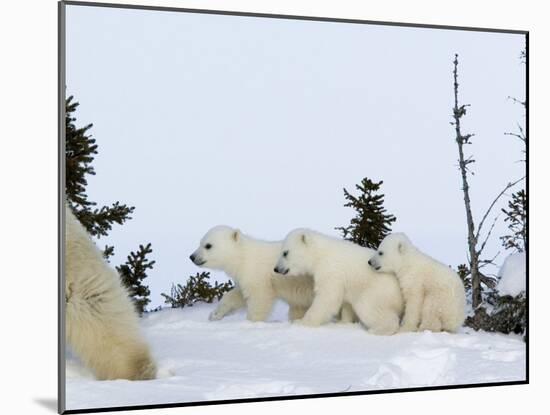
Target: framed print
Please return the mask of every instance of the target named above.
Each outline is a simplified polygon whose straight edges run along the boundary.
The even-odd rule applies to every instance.
[[[59,149],[60,153],[59,412],[73,413],[394,392],[528,383],[528,123],[527,68],[529,63],[528,32],[493,28],[476,28],[65,1],[59,3]]]

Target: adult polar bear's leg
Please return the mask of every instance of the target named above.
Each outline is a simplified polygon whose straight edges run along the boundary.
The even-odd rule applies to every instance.
[[[233,312],[246,306],[246,303],[239,287],[237,286],[231,290],[225,293],[219,303],[217,307],[209,316],[209,320],[213,321],[220,320],[225,316]]]
[[[144,380],[155,378],[156,368],[147,345],[142,339],[136,328],[136,323],[126,310],[113,310],[112,314],[106,315],[89,307],[89,301],[79,301],[74,297],[69,300],[67,307],[67,341],[85,364],[93,370],[99,380],[115,379]],[[97,301],[105,301],[99,297]]]
[[[106,263],[101,252],[91,239],[86,230],[74,215],[66,205],[66,247],[65,260],[66,330],[66,340],[87,366],[92,369],[98,379],[154,379],[156,372],[155,364],[150,354],[148,345],[140,334],[137,314],[125,288],[121,284],[119,274]]]

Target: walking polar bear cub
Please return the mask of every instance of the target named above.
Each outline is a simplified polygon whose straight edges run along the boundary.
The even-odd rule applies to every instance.
[[[82,360],[84,364],[92,370],[98,379],[123,379],[136,380],[153,379],[156,375],[156,366],[150,354],[149,347],[140,335],[137,315],[128,294],[121,284],[119,274],[105,263],[102,253],[91,239],[85,229],[74,215],[67,205],[65,209],[66,219],[65,293],[66,299],[66,338],[68,343]]]
[[[245,235],[237,229],[226,226],[216,226],[208,231],[201,240],[199,246],[190,257],[193,263],[199,266],[223,271],[234,280],[236,287],[224,295],[216,308],[210,315],[209,320],[219,320],[234,311],[246,307],[247,311],[247,319],[253,321],[266,321],[269,316],[276,298],[280,298],[289,304],[289,319],[293,320],[301,318],[312,303],[314,295],[312,276],[307,274],[297,275],[291,280],[274,273],[273,269],[283,243],[262,241]],[[349,307],[342,310],[342,321],[352,321],[353,313]]]
[[[299,323],[310,326],[318,326],[327,322],[336,314],[344,302],[351,304],[354,312],[371,333],[390,336],[398,331],[403,307],[403,301],[399,284],[393,275],[376,272],[368,266],[368,260],[376,252],[344,240],[333,238],[311,230],[297,229],[288,234],[284,242],[274,271],[284,275],[296,275],[309,274],[314,276],[315,296],[313,303]]]
[[[378,272],[385,272],[394,273],[399,281],[405,301],[405,311],[402,324],[401,331],[412,331],[423,330],[455,332],[464,323],[466,302],[464,287],[459,277],[452,269],[421,252],[414,246],[406,235],[402,233],[394,233],[386,237],[381,243],[377,251],[369,261],[369,265]]]

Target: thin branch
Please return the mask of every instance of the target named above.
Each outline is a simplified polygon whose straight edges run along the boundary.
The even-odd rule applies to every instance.
[[[479,268],[482,268],[488,265],[494,265],[496,266],[495,262],[494,262],[497,257],[499,256],[500,252],[499,250],[494,256],[493,258],[485,260],[480,260],[479,263],[480,264]]]
[[[526,138],[523,135],[515,133],[505,132],[504,135],[512,136],[516,137],[522,141],[522,142],[526,142]]]
[[[493,230],[500,215],[497,215],[494,220],[485,238],[478,251],[477,250],[478,255],[481,255],[490,236]]]
[[[526,138],[526,136],[524,132],[523,128],[518,122],[517,126],[519,130],[522,137],[524,137],[524,141],[523,139],[524,142]]]
[[[526,101],[522,101],[517,99],[517,98],[510,96],[508,96],[508,99],[510,99],[514,101],[516,103],[518,103],[525,107],[526,105]]]
[[[500,192],[490,205],[489,207],[482,218],[481,222],[479,223],[475,238],[477,242],[484,223],[497,201],[504,195],[507,190],[514,186],[521,181],[525,179],[525,175],[523,177],[519,179],[512,183],[508,183],[504,189]]]

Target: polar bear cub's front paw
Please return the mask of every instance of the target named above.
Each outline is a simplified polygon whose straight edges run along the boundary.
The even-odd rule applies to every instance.
[[[219,310],[215,310],[210,313],[208,318],[210,322],[211,321],[217,321],[221,320],[224,316]]]
[[[410,324],[406,324],[406,323],[400,326],[398,331],[399,333],[416,332],[418,331],[418,327],[416,325]]]
[[[320,323],[312,319],[305,317],[303,318],[294,320],[293,323],[299,325],[309,327],[316,327],[320,326]]]

